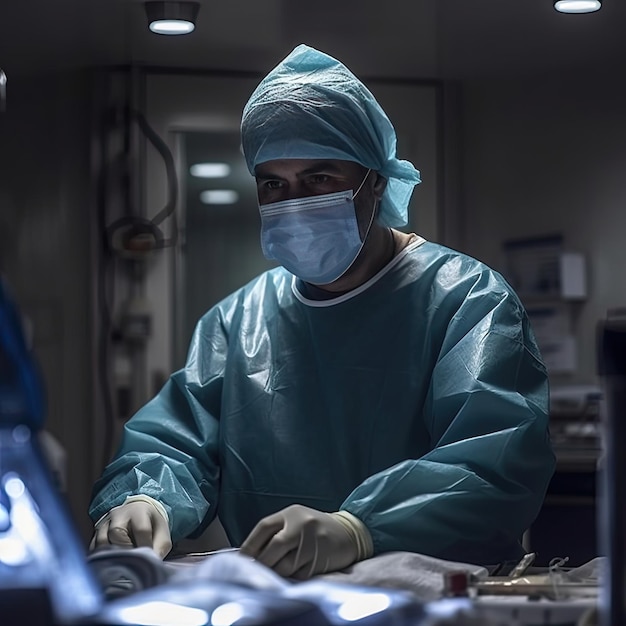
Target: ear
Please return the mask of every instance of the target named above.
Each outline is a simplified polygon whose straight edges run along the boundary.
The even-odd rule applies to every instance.
[[[377,200],[380,200],[386,188],[387,183],[387,179],[378,173],[376,173],[376,180],[373,187],[373,193]]]

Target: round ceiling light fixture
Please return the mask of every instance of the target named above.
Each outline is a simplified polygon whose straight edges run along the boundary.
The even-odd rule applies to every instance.
[[[151,0],[144,3],[145,9],[149,24],[149,29],[156,34],[171,35],[180,35],[192,33],[195,28],[195,23],[200,6],[199,2],[183,1],[163,1]]]
[[[602,7],[602,0],[554,0],[554,8],[558,11],[564,13],[589,13],[597,11]]]

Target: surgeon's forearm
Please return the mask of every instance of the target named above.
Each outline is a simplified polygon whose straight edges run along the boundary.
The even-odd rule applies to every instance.
[[[425,461],[406,461],[380,474],[369,478],[352,492],[341,507],[362,520],[371,533],[374,554],[390,551],[411,551],[454,560],[459,559],[475,562],[482,555],[498,557],[500,552],[510,552],[516,559],[519,540],[523,532],[534,519],[541,505],[543,490],[534,490],[511,479],[502,478],[499,484],[495,485],[465,467]]]
[[[151,497],[163,506],[168,516],[172,533],[172,538],[175,542],[193,532],[201,524],[209,509],[209,505],[199,486],[203,481],[198,471],[192,471],[192,463],[183,464],[164,458],[158,460],[153,458],[137,463],[136,456],[129,455],[118,459],[108,467],[102,479],[96,483],[95,495],[90,508],[90,515],[95,522],[115,506],[121,505],[128,496],[142,495]],[[130,465],[134,457],[136,465]]]

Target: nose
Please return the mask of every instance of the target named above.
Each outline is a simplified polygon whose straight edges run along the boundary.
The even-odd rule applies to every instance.
[[[306,185],[303,181],[297,179],[290,182],[288,186],[285,190],[284,200],[290,200],[302,198],[312,195],[311,191]]]

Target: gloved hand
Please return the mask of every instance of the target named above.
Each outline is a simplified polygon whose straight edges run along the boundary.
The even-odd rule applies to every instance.
[[[95,524],[93,537],[89,546],[90,550],[103,546],[112,545],[123,547],[151,547],[160,558],[164,558],[172,548],[172,544],[167,513],[160,503],[146,496],[130,496],[125,503],[112,509]]]
[[[317,574],[333,571],[347,567],[355,562],[371,556],[373,551],[371,536],[363,523],[352,515],[344,511],[333,513],[325,513],[299,505],[293,505],[261,520],[254,528],[241,546],[241,552],[254,558],[283,576],[303,580]]]

